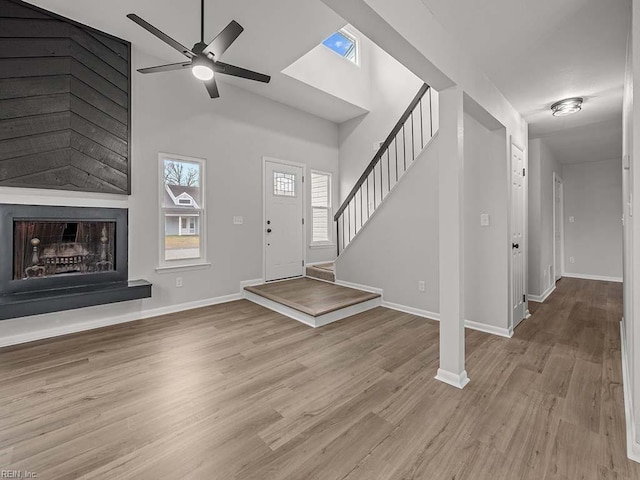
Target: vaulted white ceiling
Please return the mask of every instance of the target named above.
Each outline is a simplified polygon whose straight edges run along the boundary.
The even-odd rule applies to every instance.
[[[622,89],[630,5],[630,0],[489,0],[422,0],[440,22],[475,59],[478,65],[529,123],[531,137],[545,137],[559,159],[576,158],[576,140],[580,139],[580,155],[586,162],[606,151],[609,159],[618,156],[621,127]],[[212,38],[233,18],[246,28],[224,56],[224,61],[272,75],[272,82],[268,85],[227,77],[220,80],[339,123],[362,114],[363,109],[280,73],[286,68],[315,47],[332,32],[346,23],[320,0],[206,0],[205,40]],[[158,63],[173,63],[182,59],[179,54],[126,18],[126,13],[136,13],[188,47],[199,40],[200,1],[196,0],[169,1],[147,0],[109,0],[108,4],[98,0],[31,0],[37,5],[131,41],[137,51],[155,58]],[[549,108],[554,101],[571,96],[583,96],[585,100],[583,111],[570,117],[556,118],[551,116]],[[163,75],[191,75],[187,70]],[[144,64],[134,64],[135,68],[151,66],[146,58]]]
[[[570,155],[574,162],[578,148],[584,161],[596,160],[595,155],[601,155],[605,144],[618,149],[605,154],[609,159],[620,155],[621,133],[622,91],[625,62],[626,43],[630,14],[630,0],[493,0],[480,2],[476,0],[422,0],[438,20],[476,60],[478,65],[529,123],[530,137],[555,137],[549,143],[560,160]],[[573,96],[585,97],[584,109],[577,114],[562,118],[552,117],[549,108],[554,101]]]
[[[281,71],[322,42],[325,38],[346,23],[320,0],[205,0],[205,41],[209,41],[234,18],[246,29],[224,55],[223,61],[271,75],[273,80],[268,85],[221,75],[221,95],[224,95],[224,83],[229,83],[330,120],[340,122],[364,113],[361,108],[334,97],[281,73]],[[161,1],[155,0],[29,0],[33,4],[132,42],[136,51],[155,58],[158,64],[172,63],[184,60],[183,56],[125,17],[127,13],[135,13],[187,47],[191,47],[200,37],[200,0]],[[191,75],[190,71],[176,71],[153,75]],[[134,57],[134,69],[154,65],[145,59],[144,64],[137,64]],[[200,88],[193,82],[186,81],[185,88]]]

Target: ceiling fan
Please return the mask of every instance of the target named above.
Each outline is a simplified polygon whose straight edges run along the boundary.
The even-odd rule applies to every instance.
[[[266,83],[270,82],[270,76],[259,73],[236,66],[224,63],[218,60],[244,30],[242,26],[235,21],[231,21],[209,44],[204,43],[204,0],[201,0],[201,39],[190,49],[181,44],[135,14],[128,14],[127,17],[189,59],[189,61],[139,69],[138,72],[146,74],[191,68],[193,75],[204,82],[206,88],[211,98],[219,98],[219,93],[214,73],[224,74]]]

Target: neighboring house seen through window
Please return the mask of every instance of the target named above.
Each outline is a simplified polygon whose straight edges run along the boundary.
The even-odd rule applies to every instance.
[[[204,207],[205,203],[204,190],[204,160],[180,156],[160,154],[161,209],[163,230],[163,240],[161,244],[161,263],[168,265],[196,263],[204,258]]]
[[[331,184],[331,174],[317,171],[311,171],[311,178],[312,221],[312,245],[331,244],[332,238]]]

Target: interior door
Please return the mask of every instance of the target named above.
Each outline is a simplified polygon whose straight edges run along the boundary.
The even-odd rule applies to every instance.
[[[559,280],[562,275],[562,224],[563,220],[562,205],[562,182],[558,177],[554,177],[554,271],[555,281]]]
[[[511,160],[512,199],[511,206],[511,286],[512,320],[513,327],[517,326],[525,317],[525,268],[524,221],[525,217],[524,160],[524,152],[512,143]]]
[[[268,281],[299,276],[303,275],[303,199],[302,178],[303,172],[301,167],[270,161],[265,161],[265,183],[264,187],[265,215],[265,280]]]

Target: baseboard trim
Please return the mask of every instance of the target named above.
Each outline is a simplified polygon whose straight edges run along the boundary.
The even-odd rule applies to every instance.
[[[511,338],[513,335],[513,330],[506,328],[498,327],[468,320],[464,321],[465,328],[474,330],[507,338]]]
[[[440,317],[439,313],[429,311],[390,302],[386,301],[382,301],[381,306],[398,311],[411,314],[435,321],[440,321]],[[497,327],[472,321],[465,319],[464,324],[465,328],[479,331],[507,338],[511,338],[513,335],[513,330],[505,328]]]
[[[462,390],[469,382],[471,380],[468,378],[466,370],[458,374],[444,370],[439,368],[435,377],[435,379]]]
[[[65,326],[6,337],[0,339],[0,348],[35,341],[86,331],[92,330],[105,327],[180,312],[239,300],[243,297],[239,293],[211,298],[202,300],[135,312],[128,314]]]
[[[640,444],[636,440],[636,431],[631,399],[630,382],[628,368],[628,354],[626,346],[626,333],[623,322],[620,323],[621,335],[621,355],[623,379],[624,404],[625,410],[627,445],[627,457],[631,460],[640,463]]]
[[[530,294],[528,296],[528,300],[540,303],[542,303],[555,291],[556,287],[555,283],[549,287],[543,294],[539,296]]]
[[[255,279],[247,280],[240,282],[240,294],[241,296],[243,292],[245,287],[249,287],[254,286],[261,285],[265,283],[264,278],[259,278]]]
[[[416,308],[390,302],[382,300],[381,306],[387,308],[405,313],[411,314],[425,318],[430,320],[439,321],[440,317],[438,313]]]
[[[622,283],[624,278],[620,277],[611,277],[585,274],[571,273],[564,272],[562,277],[574,278],[579,279],[592,280],[612,282]]]
[[[336,279],[335,284],[341,286],[360,290],[372,293],[375,293],[383,296],[383,289],[358,284],[341,280]]]

